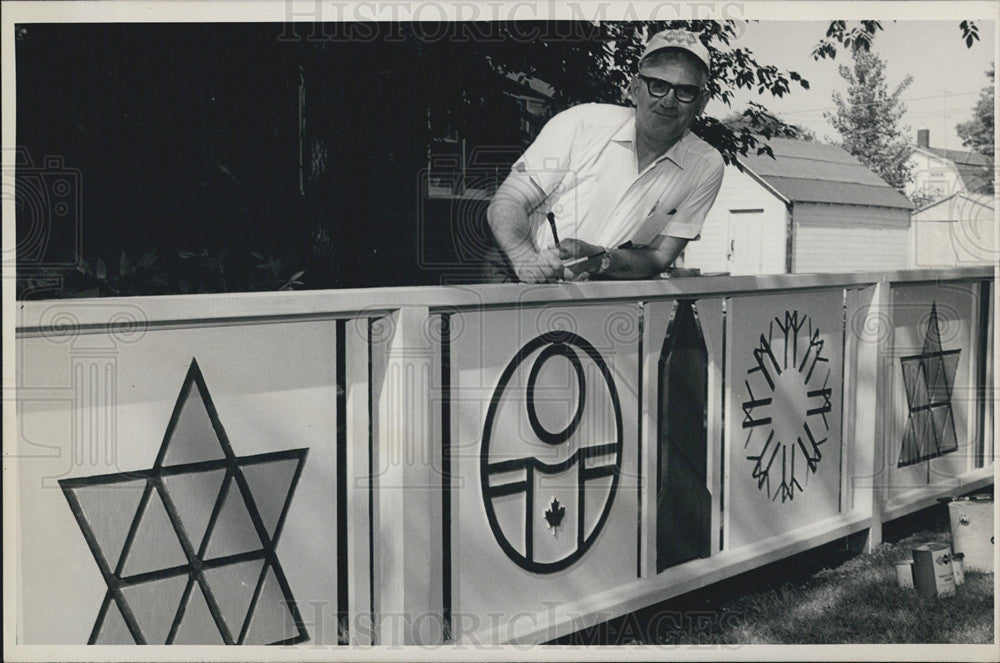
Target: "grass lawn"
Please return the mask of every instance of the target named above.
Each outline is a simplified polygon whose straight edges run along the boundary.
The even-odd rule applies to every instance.
[[[844,540],[758,569],[554,641],[552,644],[620,645],[627,644],[755,644],[990,643],[994,642],[993,617],[994,609],[993,574],[966,572],[966,581],[952,598],[921,599],[914,590],[898,588],[894,563],[912,558],[912,547],[932,541],[951,543],[947,505],[939,505],[887,524],[883,536],[885,542],[871,555],[848,551]]]

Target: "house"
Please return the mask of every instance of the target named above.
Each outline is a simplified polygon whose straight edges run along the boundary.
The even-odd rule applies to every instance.
[[[917,131],[917,145],[911,158],[914,177],[913,182],[907,186],[906,192],[912,199],[915,195],[931,200],[937,200],[958,192],[981,193],[989,193],[993,171],[989,160],[983,155],[973,151],[962,151],[929,147],[929,130],[923,129]]]
[[[912,246],[913,266],[919,268],[944,267],[958,267],[979,264],[992,264],[997,261],[996,230],[993,198],[989,195],[964,192],[958,192],[923,207],[912,214]]]
[[[761,274],[901,269],[908,266],[911,202],[839,146],[774,137],[768,141],[775,156],[751,155],[738,159],[743,169],[727,168],[720,192],[706,219],[700,241],[687,244],[682,266],[700,269],[702,273]]]

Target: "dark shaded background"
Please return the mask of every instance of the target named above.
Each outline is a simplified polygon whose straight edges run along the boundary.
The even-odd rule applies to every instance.
[[[469,78],[484,86],[482,64],[378,33],[379,26],[354,24],[317,36],[319,26],[267,24],[34,24],[18,26],[16,50],[17,102],[19,276],[76,264],[78,255],[92,271],[98,258],[114,272],[124,251],[130,264],[155,246],[160,257],[155,269],[188,272],[193,260],[177,259],[178,251],[227,256],[231,270],[254,269],[248,252],[280,257],[288,272],[304,270],[305,287],[383,286],[469,280],[475,272],[479,250],[491,241],[483,220],[484,201],[427,200],[423,180],[431,134],[449,130],[449,119],[430,107],[450,102]],[[473,102],[500,112],[480,123],[478,143],[509,146],[515,156],[522,142],[518,109],[477,98]],[[52,209],[63,192],[52,180],[64,169],[80,197],[80,207],[58,215]],[[212,286],[184,283],[195,292]],[[224,289],[239,289],[233,275]]]

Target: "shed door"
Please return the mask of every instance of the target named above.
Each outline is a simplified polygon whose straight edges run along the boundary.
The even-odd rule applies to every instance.
[[[764,209],[752,209],[750,210],[730,210],[728,217],[727,256],[727,268],[730,274],[735,275],[764,274],[764,249],[766,240],[764,236]]]

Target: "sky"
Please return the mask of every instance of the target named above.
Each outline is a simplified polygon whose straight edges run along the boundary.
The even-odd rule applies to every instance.
[[[876,38],[873,49],[886,63],[887,78],[891,91],[909,73],[914,80],[900,97],[908,108],[900,124],[915,138],[917,129],[930,129],[930,147],[965,150],[954,126],[970,118],[981,89],[989,83],[985,73],[995,56],[995,26],[993,22],[978,21],[981,40],[968,49],[961,37],[958,19],[932,21],[881,21],[884,29]],[[839,135],[823,117],[823,111],[833,111],[832,91],[846,92],[847,84],[838,74],[839,64],[851,64],[850,56],[839,48],[837,58],[814,61],[810,53],[826,31],[828,21],[763,21],[748,24],[744,35],[732,44],[751,49],[759,61],[799,72],[811,85],[807,91],[792,83],[792,94],[779,98],[742,93],[733,103],[733,110],[742,110],[748,100],[758,101],[787,122],[814,130],[819,140],[839,141]],[[722,103],[713,100],[705,111],[719,119],[731,112]]]

